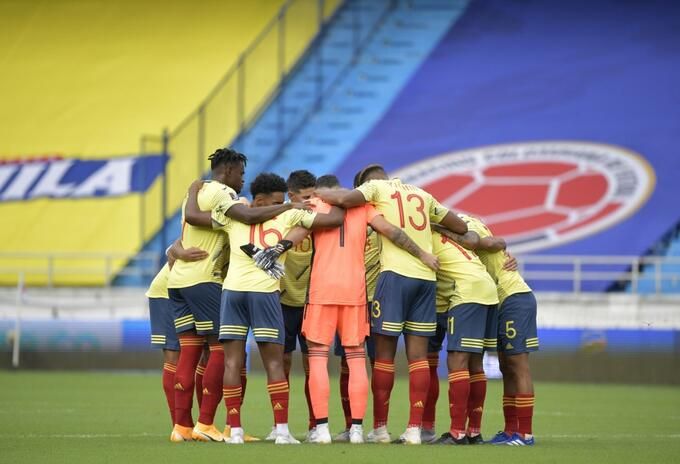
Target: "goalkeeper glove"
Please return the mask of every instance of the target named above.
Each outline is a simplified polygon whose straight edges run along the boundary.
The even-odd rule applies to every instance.
[[[268,268],[260,268],[265,272],[273,279],[277,280],[285,275],[285,271],[283,265],[275,261],[274,264]],[[250,243],[240,247],[243,252],[250,257],[256,261],[259,255],[263,253],[263,250]]]
[[[257,254],[253,258],[260,269],[266,270],[272,268],[282,254],[292,248],[292,242],[288,240],[280,240],[275,246],[269,247]]]

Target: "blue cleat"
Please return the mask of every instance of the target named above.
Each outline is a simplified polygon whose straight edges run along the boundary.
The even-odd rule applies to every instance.
[[[532,436],[529,438],[522,438],[518,433],[514,433],[511,438],[504,443],[501,444],[512,446],[533,446],[535,443],[534,437]]]
[[[499,431],[490,441],[486,442],[486,443],[494,445],[502,445],[504,444],[512,438],[512,436],[507,434],[503,431]]]

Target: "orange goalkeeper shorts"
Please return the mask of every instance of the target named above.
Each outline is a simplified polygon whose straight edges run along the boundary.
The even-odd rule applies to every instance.
[[[302,326],[302,334],[308,341],[329,346],[332,344],[336,331],[339,336],[342,345],[347,347],[358,346],[364,342],[370,331],[368,316],[368,310],[366,305],[353,306],[339,305],[320,305],[308,304],[305,308]]]

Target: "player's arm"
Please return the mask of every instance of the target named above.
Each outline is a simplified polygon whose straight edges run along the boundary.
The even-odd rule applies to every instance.
[[[336,206],[331,206],[331,207],[328,213],[317,213],[309,229],[334,228],[339,227],[343,224],[345,216],[345,210]]]
[[[330,204],[336,206],[346,209],[364,205],[367,201],[363,193],[356,189],[352,190],[344,189],[319,189],[315,192],[317,197]]]
[[[439,225],[448,230],[456,234],[463,235],[468,231],[467,224],[459,217],[455,214],[450,211],[448,211],[444,217],[440,221],[436,221]]]
[[[436,271],[439,269],[439,262],[436,256],[427,252],[421,248],[401,229],[388,222],[382,215],[375,215],[369,223],[374,230],[387,238],[393,243],[419,259],[430,268]]]
[[[506,250],[505,255],[506,255],[506,259],[503,266],[503,270],[510,271],[517,271],[519,267],[517,259],[512,255],[508,252]]]
[[[177,239],[168,249],[166,255],[174,260],[181,260],[189,262],[198,261],[202,260],[208,257],[209,253],[196,247],[191,247],[185,250],[182,245],[181,240]]]
[[[479,248],[480,238],[478,234],[472,230],[468,230],[465,234],[460,234],[452,232],[448,229],[444,227],[439,224],[432,223],[431,226],[432,230],[437,232],[443,235],[457,243],[467,249],[471,250],[475,250]]]
[[[309,210],[308,206],[301,203],[285,203],[281,205],[276,205],[252,208],[240,203],[235,202],[224,213],[226,216],[246,224],[255,224],[264,222],[291,209],[302,209]],[[204,227],[212,227],[211,211],[201,211],[198,205],[197,197],[204,181],[194,181],[190,187],[188,193],[188,197],[185,210],[185,221],[193,226]]]
[[[293,247],[295,246],[304,240],[311,232],[311,230],[300,226],[296,226],[288,232],[284,238],[284,240],[287,240],[291,242]]]

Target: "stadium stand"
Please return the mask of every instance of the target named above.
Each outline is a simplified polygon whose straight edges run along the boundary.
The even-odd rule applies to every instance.
[[[139,136],[144,133],[157,133],[162,124],[175,127],[216,82],[230,64],[237,62],[241,53],[278,20],[284,0],[272,0],[190,3],[173,0],[159,8],[156,1],[124,2],[48,3],[6,2],[0,5],[0,47],[7,70],[0,78],[4,101],[0,109],[0,124],[13,130],[3,132],[0,148],[0,215],[12,218],[13,228],[0,231],[0,283],[16,284],[18,268],[24,270],[27,283],[99,285],[107,283],[161,226],[161,213],[151,214],[161,206],[161,176],[166,159],[159,154],[160,145],[152,142],[139,147]],[[285,70],[293,67],[317,30],[316,2],[289,2]],[[261,65],[277,48],[261,45],[269,54],[251,58],[251,79],[247,88],[245,114],[250,118],[277,85],[280,77]],[[182,186],[170,191],[171,210],[178,208],[186,180],[196,177],[196,161],[182,158],[181,146],[171,146],[178,156],[169,160],[170,175],[187,171],[188,175],[169,184]],[[225,145],[239,129],[232,123],[232,134],[226,125],[217,130],[206,128],[208,146]],[[209,107],[208,123],[220,125],[223,115]],[[325,1],[322,16],[329,17],[340,2]],[[136,257],[147,264],[157,262],[156,253]],[[268,77],[257,76],[257,68]],[[149,156],[139,158],[140,149]]]

